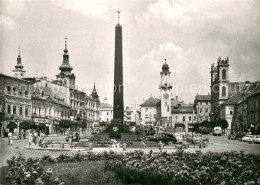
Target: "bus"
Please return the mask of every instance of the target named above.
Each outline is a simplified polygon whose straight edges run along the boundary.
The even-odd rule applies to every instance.
[[[213,134],[213,136],[221,136],[222,134],[222,128],[218,126],[216,127],[214,127]]]

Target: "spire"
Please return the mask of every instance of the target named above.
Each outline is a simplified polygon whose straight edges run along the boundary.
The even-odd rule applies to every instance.
[[[92,96],[94,99],[98,99],[99,97],[97,93],[95,85],[95,81],[94,80],[94,85],[92,93]]]
[[[166,71],[169,72],[169,66],[166,62],[166,58],[165,57],[165,62],[162,67],[162,71]]]
[[[63,72],[70,72],[74,69],[73,68],[69,63],[69,56],[67,46],[67,37],[65,37],[65,47],[63,57],[63,62],[61,66],[58,68]]]
[[[120,10],[117,11],[118,15],[118,24],[120,24]]]
[[[22,59],[20,53],[20,46],[18,47],[18,51],[17,64],[15,65],[15,69],[13,71],[15,75],[15,76],[21,78],[19,77],[24,77],[24,73],[27,71],[23,70],[24,66],[22,64]]]

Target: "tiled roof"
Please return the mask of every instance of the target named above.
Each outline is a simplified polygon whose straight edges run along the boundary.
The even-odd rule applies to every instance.
[[[102,109],[107,108],[114,108],[112,106],[107,103],[100,103],[100,107],[101,109],[104,108]]]
[[[140,105],[141,107],[144,106],[159,106],[160,104],[160,99],[156,98],[155,98],[151,96],[151,97],[146,100],[145,102]]]
[[[210,101],[211,99],[211,95],[196,95],[196,100],[199,101]]]
[[[180,107],[176,107],[172,108],[172,111],[170,112],[175,113],[193,113],[193,106],[178,106]]]

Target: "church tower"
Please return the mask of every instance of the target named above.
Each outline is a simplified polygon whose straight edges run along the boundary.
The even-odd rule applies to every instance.
[[[22,59],[20,55],[20,48],[19,46],[19,51],[17,59],[17,64],[15,65],[15,69],[13,70],[14,74],[14,76],[20,78],[24,78],[25,76],[26,71],[22,69],[25,67],[22,65]]]
[[[161,121],[162,125],[166,125],[170,126],[171,124],[171,92],[172,86],[170,83],[170,76],[171,72],[169,71],[169,67],[167,63],[165,58],[165,62],[162,67],[162,71],[160,72],[161,76],[161,83],[159,87],[161,96]]]
[[[221,57],[219,57],[218,62],[218,73],[219,91],[219,104],[221,104],[226,101],[229,97],[229,58],[221,59]]]
[[[74,89],[75,89],[75,75],[71,72],[73,69],[73,68],[69,63],[69,56],[67,46],[67,38],[65,38],[65,47],[63,57],[63,62],[61,66],[59,67],[60,71],[60,72],[57,76],[56,74],[57,82],[58,84],[64,86]]]

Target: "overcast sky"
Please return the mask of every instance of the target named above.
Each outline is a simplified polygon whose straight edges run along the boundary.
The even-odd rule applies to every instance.
[[[255,81],[260,79],[260,39],[260,0],[160,0],[156,1],[132,0],[128,1],[116,0],[36,0],[18,1],[12,0],[0,1],[0,73],[12,75],[18,52],[18,47],[21,47],[22,62],[29,77],[44,76],[54,80],[59,71],[58,67],[61,65],[64,46],[64,38],[68,36],[68,47],[70,58],[70,64],[74,67],[73,72],[76,76],[76,85],[80,90],[84,89],[88,95],[92,92],[94,80],[101,102],[106,96],[112,105],[113,97],[114,44],[115,35],[114,30],[117,23],[117,10],[121,10],[120,22],[123,28],[123,41],[125,104],[131,106],[140,104],[152,95],[158,97],[160,96],[159,85],[161,68],[166,58],[170,68],[173,87],[172,96],[177,96],[186,102],[193,102],[196,94],[208,94],[210,90],[210,67],[212,63],[216,63],[219,56],[225,57],[229,56],[230,64],[230,81]]]

